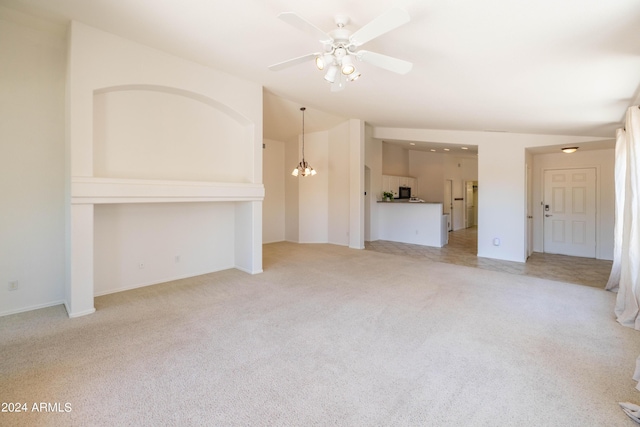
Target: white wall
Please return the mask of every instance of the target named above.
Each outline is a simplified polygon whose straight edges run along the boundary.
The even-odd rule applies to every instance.
[[[364,126],[360,120],[349,120],[325,131],[305,133],[305,159],[318,173],[313,177],[293,177],[290,172],[301,159],[301,135],[297,141],[284,143],[284,155],[286,171],[284,175],[285,201],[285,240],[300,243],[329,243],[362,249],[364,234],[364,182],[364,166],[363,162]],[[266,168],[276,167],[274,163],[265,163]],[[358,173],[353,172],[358,168]]]
[[[133,87],[94,93],[93,112],[93,176],[132,179],[157,179],[220,182],[250,182],[252,172],[246,159],[252,157],[251,140],[245,136],[245,126],[228,114],[223,107],[179,92],[174,89],[154,87]]]
[[[65,29],[0,6],[0,194],[2,206],[0,213],[0,306],[0,315],[12,313],[61,303],[64,298],[65,192],[64,127],[64,88],[66,52]],[[19,290],[8,291],[9,281],[19,281]]]
[[[435,202],[442,203],[444,196],[444,188],[446,157],[447,155],[439,153],[430,153],[421,151],[411,150],[409,153],[409,176],[416,177],[418,184],[418,192],[412,191],[415,196],[429,202]]]
[[[263,183],[265,187],[265,197],[263,203],[263,243],[268,243],[277,242],[285,240],[285,174],[289,174],[288,164],[285,165],[285,143],[281,141],[269,140],[264,140],[265,147],[263,150]]]
[[[348,244],[351,249],[365,249],[365,218],[366,210],[365,205],[366,201],[365,192],[365,143],[366,137],[365,122],[358,119],[350,119],[348,123],[348,131],[347,136],[349,155],[349,221]]]
[[[613,259],[615,207],[614,160],[615,154],[613,149],[606,150],[579,150],[572,154],[559,153],[553,154],[539,154],[533,156],[533,188],[532,207],[534,219],[534,234],[533,249],[537,252],[543,252],[543,212],[540,205],[543,200],[544,182],[544,171],[549,169],[596,168],[596,202],[597,206],[596,231],[596,243],[597,247],[596,258],[609,260]]]
[[[301,177],[292,176],[291,173],[301,160],[300,147],[299,149],[298,137],[293,141],[289,141],[284,143],[285,151],[285,206],[285,240],[292,242],[298,242],[300,238],[299,233],[299,220],[300,214],[299,210],[300,198],[300,187]],[[315,168],[315,163],[311,165]]]
[[[227,269],[234,267],[234,237],[235,209],[233,203],[181,203],[115,204],[96,205],[94,212],[95,251],[94,256],[94,295],[101,295],[175,279]]]
[[[383,142],[382,146],[383,168],[382,175],[409,176],[409,152],[401,147]]]
[[[309,133],[305,134],[305,159],[318,173],[314,176],[305,177],[299,176],[290,178],[299,180],[299,224],[299,243],[327,243],[329,238],[329,179],[330,175],[329,162],[329,134],[326,130],[322,132]]]
[[[365,126],[365,165],[369,170],[370,181],[367,190],[367,195],[365,199],[368,207],[368,217],[365,218],[365,241],[375,241],[379,239],[378,226],[378,216],[377,203],[378,197],[382,192],[382,165],[383,161],[382,150],[383,141],[372,138],[373,128],[370,126]]]
[[[350,189],[348,184],[350,181],[350,161],[349,144],[345,142],[349,141],[349,123],[345,122],[329,130],[328,135],[328,147],[329,153],[328,172],[329,176],[328,189],[328,242],[334,244],[346,246],[349,244],[350,216],[349,217],[350,209],[349,203],[350,197]]]

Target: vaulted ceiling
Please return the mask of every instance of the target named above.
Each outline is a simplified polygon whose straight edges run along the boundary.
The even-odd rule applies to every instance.
[[[265,89],[265,138],[285,139],[299,131],[299,106],[304,105],[323,118],[308,117],[311,128],[343,118],[359,118],[374,126],[572,135],[613,138],[627,108],[637,102],[640,80],[640,0],[541,0],[524,2],[509,0],[435,0],[413,1],[374,0],[327,0],[320,2],[285,0],[180,0],[0,0],[2,5],[64,24],[72,19],[261,84]],[[269,71],[268,65],[322,50],[318,40],[277,18],[280,12],[293,11],[327,33],[335,28],[334,15],[341,14],[351,18],[347,28],[354,31],[396,5],[405,8],[411,16],[410,22],[367,43],[361,48],[413,62],[413,70],[402,76],[366,63],[356,63],[363,76],[339,92],[333,92],[312,60],[280,71]]]

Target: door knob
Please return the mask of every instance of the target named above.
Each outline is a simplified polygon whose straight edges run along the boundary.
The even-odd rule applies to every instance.
[[[550,217],[553,215],[547,214],[545,214],[545,217]]]

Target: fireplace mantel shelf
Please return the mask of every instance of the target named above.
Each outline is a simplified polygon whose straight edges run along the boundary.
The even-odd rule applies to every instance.
[[[228,202],[243,201],[262,201],[264,197],[264,184],[190,181],[149,180],[135,179],[106,178],[88,177],[73,177],[71,181],[71,204],[142,203],[200,202],[222,201]]]

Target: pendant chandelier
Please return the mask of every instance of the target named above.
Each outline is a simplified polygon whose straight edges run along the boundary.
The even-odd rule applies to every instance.
[[[292,172],[292,176],[298,176],[300,175],[304,177],[308,176],[312,176],[316,174],[316,171],[305,161],[304,154],[304,113],[306,109],[304,106],[299,109],[302,111],[302,160],[298,165]]]

